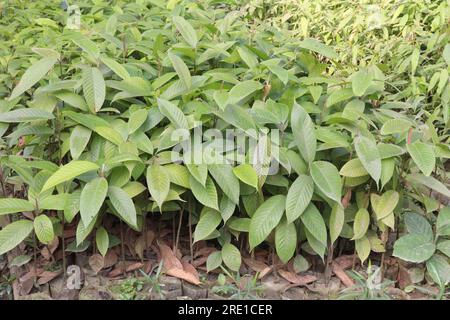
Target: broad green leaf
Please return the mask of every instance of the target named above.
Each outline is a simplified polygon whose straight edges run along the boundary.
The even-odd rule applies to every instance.
[[[398,118],[400,119],[391,119],[385,122],[381,128],[380,133],[383,135],[389,135],[407,132],[411,126],[412,125],[410,121],[403,119]]]
[[[308,114],[300,105],[294,104],[291,115],[291,121],[292,131],[298,148],[302,157],[306,162],[310,163],[314,160],[316,152],[316,139],[314,125],[311,119]]]
[[[159,98],[157,100],[160,112],[172,122],[177,128],[184,129],[188,130],[189,128],[187,119],[183,112],[174,104],[173,103],[163,99]]]
[[[18,109],[0,114],[0,122],[10,123],[14,123],[27,122],[41,120],[47,120],[54,119],[54,115],[47,111],[39,109],[25,108],[21,108],[23,109]]]
[[[109,236],[106,230],[106,229],[102,226],[98,228],[96,232],[96,236],[95,236],[97,248],[102,256],[105,257],[109,247]]]
[[[344,165],[339,172],[342,176],[349,177],[359,177],[363,176],[368,175],[367,171],[364,167],[361,162],[359,158],[355,158],[350,160],[346,163]]]
[[[437,249],[441,252],[445,254],[446,256],[450,258],[450,240],[443,240],[445,241],[440,241],[437,245]]]
[[[185,85],[186,89],[190,89],[192,84],[191,75],[189,69],[183,60],[178,56],[169,51],[168,56],[179,78],[182,82]]]
[[[215,181],[230,200],[237,204],[239,203],[240,188],[239,181],[233,173],[232,167],[227,164],[212,164],[208,166],[208,169]]]
[[[390,215],[393,211],[397,205],[399,201],[399,193],[393,190],[389,190],[384,193],[380,196],[373,193],[370,195],[370,199],[372,207],[375,213],[378,220],[382,219]]]
[[[178,31],[182,36],[185,41],[193,48],[197,48],[198,39],[197,35],[194,29],[189,22],[184,19],[183,17],[179,16],[175,16],[174,18],[173,16],[173,21]]]
[[[98,165],[94,163],[89,161],[74,160],[61,167],[54,173],[50,177],[46,182],[42,188],[41,193],[57,185],[70,180],[84,173],[95,170],[99,169]]]
[[[195,178],[201,185],[205,186],[208,174],[208,170],[207,165],[203,163],[204,164],[197,164],[199,165],[193,164],[186,164],[186,166],[191,176]]]
[[[237,49],[237,53],[238,51],[240,57],[250,69],[255,68],[258,64],[258,60],[255,54],[248,50],[247,48],[243,47],[238,47]]]
[[[102,177],[97,177],[87,183],[84,187],[81,192],[80,201],[80,213],[81,219],[84,225],[88,226],[97,215],[100,209],[103,204],[107,194],[108,190],[108,183],[106,179]]]
[[[330,59],[335,59],[336,61],[339,57],[332,47],[328,46],[317,40],[312,38],[308,38],[298,43],[299,47],[302,48],[310,50],[314,52],[316,52]]]
[[[421,174],[410,174],[406,176],[406,180],[413,183],[418,183],[423,185],[448,197],[450,197],[450,191],[443,183],[431,176],[428,177]]]
[[[32,257],[33,256],[27,255],[18,255],[20,256],[16,256],[8,265],[9,268],[16,267],[20,267],[27,264],[27,263],[31,261]]]
[[[92,67],[90,68],[84,68],[82,75],[82,81],[83,93],[87,104],[91,112],[95,113],[99,111],[103,105],[105,100],[106,92],[106,87],[105,82],[103,76],[101,72],[98,68]]]
[[[91,130],[80,125],[78,125],[74,127],[70,136],[70,151],[72,158],[72,159],[77,160],[86,148],[90,139],[92,132]]]
[[[282,217],[285,209],[286,201],[286,197],[283,195],[275,195],[263,202],[258,208],[251,218],[249,234],[249,241],[251,250],[264,241],[278,224]]]
[[[316,186],[328,197],[336,202],[340,203],[341,199],[341,195],[342,183],[341,178],[337,169],[334,165],[329,162],[323,161],[316,161],[311,164],[310,171],[313,180]]]
[[[356,240],[355,241],[355,248],[358,255],[362,263],[369,257],[371,249],[370,241],[368,240],[367,236],[363,236],[363,237]]]
[[[222,265],[222,252],[220,251],[215,251],[208,256],[206,263],[207,272],[209,272],[218,268]]]
[[[436,248],[434,243],[430,240],[428,236],[419,234],[408,234],[398,239],[394,244],[394,248],[393,255],[403,260],[411,262],[420,263],[425,261],[429,259],[434,253]]]
[[[450,265],[447,259],[435,253],[430,259],[426,261],[426,267],[429,274],[433,280],[440,288],[444,288],[450,281]]]
[[[130,75],[124,66],[115,60],[104,56],[100,58],[103,63],[112,71],[117,75],[124,80],[130,78]]]
[[[10,101],[18,97],[23,93],[29,89],[45,76],[52,68],[56,62],[57,62],[58,58],[54,56],[45,57],[31,65],[25,72],[19,82],[13,90],[9,99]]]
[[[231,220],[228,226],[231,229],[240,232],[249,232],[250,225],[251,219],[249,218],[236,218],[232,220]]]
[[[433,148],[431,145],[426,144],[419,141],[415,141],[415,142],[411,144],[407,144],[407,149],[412,158],[414,162],[419,168],[425,176],[429,176],[434,169],[436,161]]]
[[[310,203],[300,218],[303,223],[308,231],[321,243],[326,246],[327,244],[327,235],[326,226],[324,220],[322,216],[314,204]]]
[[[287,263],[292,257],[294,255],[297,243],[297,233],[296,228],[294,223],[288,223],[284,218],[278,225],[275,230],[275,240],[276,250],[277,254],[283,263]]]
[[[0,216],[2,215],[19,212],[30,211],[32,211],[36,208],[33,204],[26,200],[13,198],[1,198],[0,201]]]
[[[445,236],[450,236],[450,205],[446,207],[441,209],[438,215],[436,225],[436,231],[438,235]]]
[[[358,156],[363,166],[378,185],[381,175],[381,158],[375,142],[368,138],[363,136],[360,136],[355,139],[355,149]]]
[[[34,219],[34,223],[33,224],[35,233],[38,239],[41,243],[48,244],[53,240],[55,236],[54,232],[53,225],[49,217],[44,214],[41,214]]]
[[[311,233],[308,229],[305,228],[304,230],[307,241],[307,244],[313,251],[314,252],[320,256],[323,261],[324,257],[326,249],[326,245],[324,244],[315,237]],[[313,254],[312,252],[308,251],[308,253]]]
[[[170,176],[168,172],[165,167],[156,164],[152,164],[148,166],[146,176],[147,185],[151,195],[155,200],[161,210],[161,208],[163,203],[167,197],[169,193],[170,187]]]
[[[382,159],[381,163],[382,163],[381,177],[380,178],[381,184],[381,188],[382,188],[390,181],[393,176],[395,168],[396,162],[395,164],[395,159],[391,158],[386,158],[388,159]]]
[[[59,193],[61,194],[47,196],[41,200],[39,202],[39,209],[44,210],[64,210],[66,202],[67,197],[67,193]]]
[[[200,216],[199,221],[195,229],[194,236],[194,242],[202,240],[209,236],[219,225],[222,220],[221,213],[216,210],[208,207],[204,207]]]
[[[0,230],[0,256],[8,252],[14,248],[22,242],[32,231],[34,227],[32,221],[26,220],[19,220],[9,224]]]
[[[190,186],[193,193],[196,199],[201,203],[206,206],[214,209],[219,210],[218,205],[218,197],[216,188],[212,179],[208,176],[206,180],[205,187],[192,176],[190,176]]]
[[[256,91],[261,90],[263,86],[262,84],[253,80],[247,80],[237,84],[230,90],[229,94],[229,98],[227,104],[234,104],[242,100],[252,94]]]
[[[364,95],[364,94],[371,85],[373,80],[373,74],[367,70],[366,69],[362,69],[354,73],[351,77],[352,89],[355,96],[359,97]]]
[[[364,208],[360,208],[357,212],[355,216],[353,227],[354,233],[352,240],[357,240],[362,238],[365,236],[369,226],[370,222],[370,216],[368,211]]]
[[[409,212],[404,215],[404,219],[405,225],[408,231],[408,233],[413,234],[420,234],[428,237],[430,241],[433,241],[433,232],[430,224],[425,217],[417,213]]]
[[[300,217],[311,201],[314,190],[314,183],[310,176],[300,174],[290,187],[287,195],[286,202],[286,215],[288,223],[293,222],[299,217]]]
[[[250,164],[245,164],[245,163],[237,166],[233,168],[233,172],[236,177],[243,182],[255,188],[256,189],[258,189],[258,178],[257,174],[255,170]]]
[[[233,244],[227,243],[222,247],[222,258],[224,263],[227,267],[233,271],[239,271],[239,270],[241,263],[241,256],[240,252]]]
[[[144,109],[140,109],[130,114],[130,118],[129,119],[128,124],[129,134],[133,133],[138,129],[146,122],[148,114],[148,110]]]
[[[132,200],[126,192],[120,188],[111,185],[108,189],[108,195],[112,205],[122,219],[131,226],[136,227],[137,225],[137,218],[136,209]]]
[[[67,195],[64,210],[64,217],[66,221],[66,222],[71,223],[73,220],[75,216],[79,211],[80,204],[81,190],[78,189],[72,193]]]
[[[189,172],[187,168],[185,166],[177,164],[172,163],[172,164],[165,165],[164,167],[169,176],[170,182],[178,185],[188,189],[190,188],[189,179]]]
[[[335,242],[341,233],[344,225],[345,219],[344,209],[339,203],[335,203],[332,208],[329,221],[330,240],[333,244]]]

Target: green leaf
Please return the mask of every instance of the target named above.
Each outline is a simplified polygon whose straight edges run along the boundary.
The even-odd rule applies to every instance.
[[[52,195],[46,196],[44,199],[40,200],[39,205],[39,209],[44,210],[64,210],[66,202],[67,197],[67,193],[60,193],[62,194]]]
[[[252,94],[256,91],[261,90],[263,86],[262,84],[253,80],[247,80],[237,84],[230,90],[227,104],[234,104],[242,100]]]
[[[368,258],[370,254],[371,248],[370,242],[366,235],[361,238],[356,240],[355,241],[355,248],[358,255],[362,263]]]
[[[95,170],[99,169],[98,165],[92,162],[88,161],[73,160],[67,164],[61,167],[54,173],[50,177],[46,182],[42,188],[41,193],[57,185],[70,180],[84,173]]]
[[[367,70],[363,69],[361,69],[352,75],[351,78],[352,88],[354,95],[359,97],[364,95],[364,94],[371,85],[373,81],[373,74]]]
[[[74,127],[70,136],[70,152],[73,160],[74,159],[75,160],[79,158],[83,151],[85,151],[87,145],[90,139],[92,132],[91,130],[80,125],[78,125]]]
[[[80,211],[81,219],[84,225],[87,226],[95,219],[100,209],[103,204],[107,194],[108,190],[108,183],[106,179],[102,177],[97,177],[86,184],[81,192],[80,201]]]
[[[204,207],[201,213],[199,221],[195,229],[194,234],[194,242],[202,240],[208,237],[219,225],[222,219],[220,212],[212,208]]]
[[[156,164],[152,164],[148,166],[146,175],[147,185],[151,195],[155,200],[161,210],[162,205],[167,197],[169,193],[170,187],[170,176],[165,167]]]
[[[136,209],[132,200],[126,192],[120,188],[111,185],[108,189],[108,195],[112,205],[122,219],[131,226],[136,227],[137,225],[137,218]]]
[[[438,180],[431,176],[428,177],[421,174],[410,174],[406,176],[406,180],[413,183],[418,183],[426,186],[427,187],[448,197],[450,197],[450,190],[442,183]]]
[[[314,183],[310,176],[300,174],[295,181],[294,181],[289,189],[286,200],[286,215],[288,223],[293,222],[299,217],[300,217],[311,201],[314,190]]]
[[[44,214],[41,214],[34,219],[34,224],[33,222],[35,232],[37,237],[41,243],[48,244],[53,240],[55,236],[54,232],[53,225],[49,217]]]
[[[14,248],[18,245],[30,234],[34,227],[32,221],[26,220],[18,220],[9,224],[3,228],[0,232],[0,256],[8,252]]]
[[[119,63],[113,59],[104,56],[99,59],[107,66],[107,67],[117,75],[124,80],[130,78],[130,75],[124,66]]]
[[[294,223],[288,223],[284,218],[278,225],[275,230],[275,240],[276,250],[277,254],[283,263],[287,263],[292,257],[294,255],[297,243],[297,233],[296,228]]]
[[[190,183],[191,189],[196,199],[201,203],[206,206],[214,209],[219,210],[218,205],[218,200],[217,191],[213,181],[208,175],[206,181],[205,186],[199,183],[192,175],[190,178]]]
[[[419,141],[415,141],[415,142],[411,144],[407,144],[407,149],[412,158],[414,162],[419,168],[425,176],[429,176],[433,170],[435,166],[436,158],[435,160],[434,150],[432,146]]]
[[[45,76],[52,68],[57,61],[57,57],[51,56],[53,57],[46,57],[38,61],[33,64],[26,70],[21,79],[17,85],[13,90],[9,99],[10,101],[18,97],[23,93],[29,89]]]
[[[439,255],[435,254],[430,259],[426,261],[427,270],[433,280],[440,288],[444,288],[450,281],[450,266],[447,259]]]
[[[16,256],[8,265],[9,268],[15,267],[19,267],[25,265],[32,260],[32,256],[28,255],[18,255],[20,256]]]
[[[359,159],[366,170],[375,181],[378,186],[378,181],[380,180],[381,174],[381,158],[375,142],[368,138],[363,136],[360,136],[355,139],[355,149]]]
[[[169,51],[168,56],[179,78],[182,82],[185,85],[186,89],[190,89],[192,84],[191,75],[189,69],[182,59],[178,56]]]
[[[109,247],[109,236],[106,230],[103,226],[101,226],[97,229],[95,238],[96,240],[96,244],[99,251],[102,256],[105,257]]]
[[[436,225],[436,231],[438,235],[445,236],[450,236],[450,205],[446,207],[441,209],[438,215]]]
[[[103,105],[105,100],[106,92],[106,87],[104,79],[100,69],[93,67],[83,69],[82,77],[82,81],[83,93],[87,104],[91,112],[95,113],[99,111]]]
[[[434,253],[436,248],[434,243],[425,235],[417,234],[409,234],[400,238],[395,242],[394,247],[393,255],[403,260],[411,262],[420,263],[425,261],[429,259]]]
[[[368,173],[361,162],[360,159],[357,158],[349,160],[347,163],[346,162],[339,172],[342,176],[349,177],[360,177],[368,175]]]
[[[411,126],[412,125],[410,121],[403,119],[398,118],[400,119],[391,119],[385,122],[381,128],[380,133],[383,135],[389,135],[407,132]]]
[[[334,165],[329,162],[323,161],[316,161],[311,164],[310,171],[313,180],[317,187],[328,197],[336,202],[340,203],[341,199],[341,195],[342,183],[341,178],[337,169]]]
[[[291,122],[292,130],[296,143],[301,155],[305,161],[309,163],[313,161],[315,157],[316,151],[316,139],[314,125],[311,119],[308,114],[300,105],[294,104],[291,115]]]
[[[239,270],[241,263],[241,255],[239,250],[233,245],[229,243],[226,243],[222,248],[222,258],[225,265],[230,269],[237,272]]]
[[[344,225],[345,219],[344,209],[339,203],[335,203],[332,208],[329,221],[330,240],[333,244],[335,242],[341,233]]]
[[[258,60],[255,54],[248,50],[247,48],[243,47],[239,47],[238,46],[237,51],[240,57],[250,69],[251,69],[255,68],[258,64]]]
[[[131,134],[135,132],[138,129],[146,122],[148,114],[148,110],[144,109],[140,109],[130,114],[130,117],[128,123],[128,127],[130,135]]]
[[[255,188],[256,189],[258,189],[258,177],[256,172],[254,168],[249,164],[247,164],[243,163],[233,168],[233,172],[236,177],[243,182]]]
[[[370,198],[372,207],[375,213],[378,220],[382,219],[390,215],[393,211],[397,205],[399,200],[399,193],[393,190],[385,191],[381,197],[375,194],[371,194]]]
[[[29,211],[33,211],[35,208],[33,204],[26,200],[21,199],[9,198],[1,198],[0,201],[0,216],[2,215],[19,212]]]
[[[64,210],[64,216],[66,220],[66,222],[71,223],[73,220],[75,216],[79,211],[80,203],[81,190],[78,189],[72,193],[67,195]]]
[[[173,103],[163,99],[159,98],[157,100],[160,112],[172,122],[177,128],[184,129],[188,130],[189,128],[187,119],[183,112],[174,104]]]
[[[450,258],[450,240],[443,240],[445,241],[440,241],[437,245],[437,249],[446,255],[446,256]]]
[[[208,170],[207,165],[203,163],[198,165],[192,164],[186,164],[186,166],[189,172],[201,185],[205,186],[208,174]]]
[[[236,231],[241,232],[249,232],[250,225],[251,219],[249,218],[236,218],[229,221],[231,222],[228,225],[229,228]]]
[[[197,35],[194,29],[189,22],[184,19],[183,17],[179,16],[175,16],[174,18],[173,16],[173,21],[178,31],[182,36],[185,41],[193,48],[196,48],[198,41]]]
[[[355,216],[353,227],[354,233],[352,240],[357,240],[362,238],[365,236],[369,226],[370,222],[370,215],[368,211],[364,208],[360,208],[357,212]]]
[[[258,208],[251,218],[249,234],[249,241],[251,250],[264,241],[278,224],[282,217],[283,213],[285,209],[286,201],[286,197],[283,195],[275,195],[263,202]]]
[[[240,188],[239,181],[233,173],[232,167],[227,164],[212,164],[208,166],[208,169],[215,181],[230,200],[237,204],[239,203]]]
[[[417,213],[415,213],[409,212],[404,215],[404,219],[405,225],[408,231],[408,233],[413,234],[420,234],[428,237],[430,241],[433,241],[433,232],[430,224],[426,218],[421,215]]]
[[[178,185],[188,189],[190,188],[189,179],[189,172],[187,168],[185,166],[177,164],[172,163],[172,164],[165,165],[164,167],[169,176],[170,180],[170,182]]]
[[[222,252],[220,251],[215,251],[208,256],[206,263],[207,272],[209,272],[216,269],[220,267],[222,263]]]
[[[299,47],[302,48],[310,50],[314,52],[316,52],[330,59],[335,59],[336,61],[339,57],[338,54],[334,51],[332,47],[328,46],[317,40],[312,38],[308,38],[298,43]]]
[[[306,209],[303,214],[300,218],[303,223],[308,231],[321,243],[326,246],[327,244],[327,235],[326,226],[324,220],[322,216],[314,204],[311,203]]]
[[[0,122],[11,123],[16,123],[33,121],[42,120],[47,120],[54,119],[54,115],[48,112],[48,111],[37,109],[25,108],[17,109],[12,111],[6,112],[0,114]]]

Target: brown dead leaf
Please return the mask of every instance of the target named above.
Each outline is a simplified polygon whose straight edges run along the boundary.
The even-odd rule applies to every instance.
[[[183,270],[192,274],[198,279],[199,279],[199,275],[198,272],[194,266],[187,261],[186,260],[182,260]]]
[[[60,242],[58,237],[54,237],[54,239],[49,243],[51,244],[47,245],[48,248],[51,254],[53,254],[55,252],[59,245],[59,241]]]
[[[104,259],[102,255],[98,254],[93,254],[89,259],[89,264],[92,270],[96,273],[103,269],[104,265]]]
[[[194,259],[195,259],[202,256],[204,257],[205,255],[206,257],[208,256],[213,252],[217,251],[218,250],[214,247],[210,247],[206,246],[198,250],[194,253]]]
[[[47,248],[49,247],[43,247],[40,252],[43,258],[47,261],[49,261],[50,260],[52,255],[49,249]]]
[[[313,282],[317,280],[317,277],[312,275],[304,275],[304,276],[293,273],[288,271],[282,270],[278,270],[279,275],[288,281],[297,285],[306,285]]]
[[[335,261],[333,261],[332,264],[332,269],[334,273],[341,281],[346,287],[350,287],[354,285],[354,281],[345,273],[344,269],[340,264]]]
[[[341,203],[345,210],[348,207],[351,200],[352,194],[352,190],[353,189],[349,188],[344,196],[341,201]]]
[[[338,263],[343,270],[344,268],[344,270],[349,268],[352,267],[354,259],[354,255],[341,255],[334,260],[334,262]],[[355,263],[359,263],[359,259],[355,259]]]
[[[32,271],[28,272],[20,277],[18,283],[19,287],[20,295],[28,295],[31,291],[32,289],[37,276],[35,270],[30,270]]]
[[[168,269],[166,272],[166,274],[177,278],[182,279],[193,284],[198,285],[200,284],[200,282],[198,278],[193,274],[189,272],[184,271],[183,269],[173,268],[172,269]]]
[[[243,258],[244,263],[255,272],[261,272],[267,268],[268,268],[268,265],[261,261],[255,259],[249,258]]]
[[[126,271],[129,272],[134,271],[140,269],[144,267],[144,264],[140,262],[135,262],[133,263],[132,263],[128,265],[127,264]]]
[[[37,281],[38,285],[42,285],[52,280],[62,273],[62,270],[58,270],[60,271],[46,271],[42,272],[39,276],[39,280]]]
[[[160,254],[161,252],[161,258],[163,262],[164,267],[168,270],[174,268],[183,270],[183,266],[179,259],[176,257],[174,253],[170,247],[164,244],[159,244]]]
[[[412,283],[408,269],[403,266],[404,265],[399,264],[398,275],[397,277],[399,286],[402,290],[403,289],[409,285],[413,284]]]
[[[134,248],[135,251],[137,256],[142,260],[144,259],[144,251],[149,248],[150,248],[155,237],[155,233],[153,231],[149,230],[148,232],[147,230],[147,239],[144,238],[144,235],[142,235],[136,239],[135,245]]]
[[[118,257],[114,250],[108,250],[108,251],[104,258],[104,264],[103,268],[109,268],[116,264],[118,260]]]

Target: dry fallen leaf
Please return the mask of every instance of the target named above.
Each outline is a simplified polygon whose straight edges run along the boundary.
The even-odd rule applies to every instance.
[[[96,273],[103,269],[104,265],[104,259],[102,255],[98,254],[93,254],[89,259],[89,264],[93,271]]]
[[[142,260],[143,260],[144,256],[144,251],[150,247],[155,237],[155,233],[153,231],[149,230],[148,232],[147,230],[147,239],[145,239],[143,235],[137,238],[135,244],[134,249],[138,257]]]
[[[288,271],[282,270],[278,270],[279,275],[288,281],[297,285],[305,285],[313,282],[317,280],[317,277],[312,275],[304,275],[304,276],[293,273]]]
[[[333,261],[332,264],[332,269],[334,273],[341,281],[346,287],[350,287],[354,285],[354,281],[347,275],[341,265],[335,261]]]
[[[37,281],[38,285],[42,285],[52,280],[62,273],[62,271],[60,270],[58,271],[53,271],[55,272],[50,271],[46,271],[42,272],[39,276],[39,280]]]
[[[161,255],[161,259],[163,260],[163,266],[168,270],[174,268],[183,270],[183,266],[179,259],[176,257],[174,253],[170,247],[164,244],[160,244],[159,247]]]
[[[199,279],[192,274],[192,273],[184,271],[183,269],[173,268],[166,271],[166,274],[177,278],[182,279],[193,284],[197,285],[201,284],[200,283]]]
[[[103,268],[109,268],[116,264],[118,260],[118,257],[115,251],[113,250],[108,250],[108,251],[104,258],[104,264]]]

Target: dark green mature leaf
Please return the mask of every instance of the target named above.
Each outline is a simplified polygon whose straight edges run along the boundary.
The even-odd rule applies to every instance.
[[[430,240],[428,236],[419,234],[409,234],[400,238],[395,242],[394,247],[393,255],[403,260],[412,262],[419,263],[423,262],[429,259],[434,253],[436,248],[434,243]]]
[[[288,223],[284,218],[276,228],[275,233],[275,242],[277,254],[280,258],[283,263],[287,263],[292,257],[294,255],[297,243],[297,231],[294,223]]]
[[[111,185],[108,189],[108,196],[110,200],[112,205],[122,219],[130,225],[136,228],[137,224],[137,216],[136,209],[132,200],[126,192],[122,189]]]

